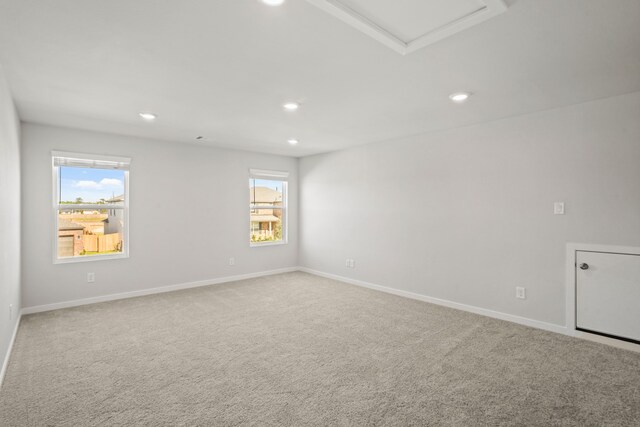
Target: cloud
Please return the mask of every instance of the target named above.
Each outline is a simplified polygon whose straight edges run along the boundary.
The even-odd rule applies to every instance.
[[[102,188],[101,184],[98,183],[94,181],[79,181],[74,184],[75,187],[85,189],[100,189]]]
[[[118,179],[107,178],[103,178],[100,182],[101,185],[110,186],[122,186],[122,181]]]
[[[91,180],[84,180],[78,181],[74,183],[74,187],[87,190],[101,190],[107,187],[120,187],[123,185],[122,181],[118,179],[108,178],[104,178],[99,182]]]

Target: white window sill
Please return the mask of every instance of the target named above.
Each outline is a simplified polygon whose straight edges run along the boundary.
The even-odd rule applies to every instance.
[[[121,254],[107,255],[98,255],[78,256],[74,257],[58,258],[54,259],[54,264],[65,264],[83,262],[112,260],[129,258],[129,255],[125,253]]]
[[[250,247],[254,247],[273,246],[285,245],[288,243],[285,241],[281,241],[279,242],[252,242],[250,243]]]

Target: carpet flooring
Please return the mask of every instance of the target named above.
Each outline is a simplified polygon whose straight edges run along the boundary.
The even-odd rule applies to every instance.
[[[23,317],[0,398],[0,426],[197,426],[278,425],[289,426],[366,425],[397,426],[439,425],[450,426],[640,426],[640,354],[349,285],[299,272],[29,315]]]

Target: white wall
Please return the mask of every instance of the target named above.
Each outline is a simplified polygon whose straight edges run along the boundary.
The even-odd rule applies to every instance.
[[[300,250],[298,254],[298,163],[297,159],[28,124],[23,125],[22,160],[23,204],[23,307],[28,307],[288,267],[301,266],[407,291],[556,324],[564,324],[564,260],[566,242],[640,246],[640,92],[622,96],[474,126],[359,147],[349,150],[300,159]],[[130,259],[58,265],[52,264],[52,234],[50,150],[64,150],[132,157],[131,204],[131,255]],[[292,173],[290,192],[290,244],[252,249],[247,244],[246,181],[248,168],[288,170]],[[553,201],[565,201],[567,214],[559,217],[552,214]],[[515,286],[527,287],[528,299],[515,300]],[[96,272],[96,284],[86,284],[86,272]],[[356,269],[344,267],[346,257],[356,259]],[[228,257],[236,257],[236,267],[228,266]]]
[[[0,68],[0,367],[5,358],[18,318],[18,313],[20,306],[20,162],[19,121],[7,86]],[[9,309],[10,303],[14,307],[12,316],[10,316]]]
[[[300,262],[305,267],[358,280],[559,325],[564,325],[565,288],[564,281],[565,243],[574,242],[640,246],[640,92],[474,126],[359,147],[345,151],[303,158],[300,163]],[[566,202],[566,216],[553,216],[553,201]],[[515,300],[515,286],[527,287],[527,300]],[[345,268],[345,258],[355,258],[356,269]]]
[[[165,142],[30,124],[24,124],[22,129],[23,229],[23,307],[30,307],[125,292],[297,266],[297,160],[293,158],[218,149],[195,145]],[[130,259],[98,261],[53,265],[52,249],[53,227],[51,187],[52,183],[50,151],[56,150],[132,157],[130,188]],[[291,171],[289,226],[289,241],[287,245],[250,248],[248,241],[248,168]],[[86,283],[87,272],[95,272],[96,283]],[[234,267],[227,264],[232,255],[237,263]]]

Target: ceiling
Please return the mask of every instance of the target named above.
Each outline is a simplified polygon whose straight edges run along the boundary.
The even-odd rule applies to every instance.
[[[404,56],[306,0],[288,0],[280,7],[270,7],[257,0],[109,0],[0,0],[0,60],[23,121],[40,123],[195,144],[197,135],[206,137],[200,144],[296,156],[302,156],[421,133],[468,125],[640,90],[640,0],[506,0],[507,11]],[[370,12],[408,38],[419,33],[406,9],[390,12],[387,5],[409,8],[416,1],[372,0]],[[467,104],[450,103],[448,95],[460,90],[474,92]],[[303,105],[296,113],[284,112],[281,105],[290,99]],[[431,0],[432,8],[447,18],[446,0]],[[159,118],[147,123],[137,116],[139,111],[153,111]],[[366,1],[344,0],[353,7],[362,7]],[[286,144],[289,137],[301,140],[297,147]]]

